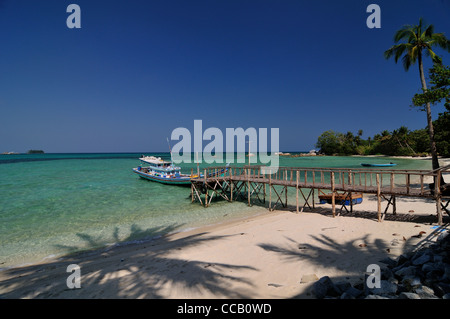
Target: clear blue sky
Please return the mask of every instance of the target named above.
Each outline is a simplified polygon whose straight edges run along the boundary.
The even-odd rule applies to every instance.
[[[7,151],[25,152],[30,149],[42,149],[48,152],[143,152],[168,150],[166,139],[177,126],[193,129],[194,118],[203,120],[203,127],[234,128],[280,128],[280,150],[285,151],[308,151],[313,148],[319,135],[326,130],[345,132],[363,129],[365,138],[386,129],[390,131],[404,125],[412,130],[426,127],[425,113],[410,109],[411,97],[421,90],[417,66],[405,72],[401,64],[383,58],[383,52],[393,45],[393,33],[404,24],[417,24],[420,16],[435,26],[435,32],[443,32],[450,38],[450,0],[397,0],[393,1],[333,0],[320,1],[282,0],[175,0],[110,1],[90,0],[0,0],[0,152]],[[81,7],[81,29],[70,29],[66,27],[67,5],[75,3]],[[381,29],[368,29],[366,8],[371,2],[381,6]],[[450,64],[450,54],[437,50],[446,64]],[[433,108],[433,119],[445,109],[440,105]],[[427,61],[426,70],[432,65]]]

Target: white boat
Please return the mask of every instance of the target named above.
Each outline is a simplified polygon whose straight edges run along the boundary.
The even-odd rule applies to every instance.
[[[133,171],[141,177],[145,179],[162,183],[174,185],[191,185],[191,179],[198,177],[197,175],[183,174],[181,172],[181,168],[174,166],[172,162],[163,160],[159,157],[149,156],[143,156],[138,159],[141,161],[141,165],[136,168],[133,168]]]

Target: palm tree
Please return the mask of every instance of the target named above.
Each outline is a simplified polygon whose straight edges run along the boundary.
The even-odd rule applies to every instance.
[[[405,42],[394,45],[383,53],[386,59],[394,57],[396,64],[402,56],[402,62],[405,70],[408,71],[410,66],[418,62],[419,72],[423,91],[426,92],[427,88],[423,67],[423,55],[430,56],[435,63],[441,63],[441,58],[431,49],[436,46],[440,47],[450,52],[450,42],[443,33],[434,33],[434,26],[425,24],[421,17],[418,25],[406,25],[396,32],[394,36],[395,44],[401,41]],[[430,103],[427,103],[425,108],[427,115],[428,131],[430,138],[430,143],[432,159],[432,164],[433,170],[439,168],[439,165],[434,137],[434,131],[432,121]]]

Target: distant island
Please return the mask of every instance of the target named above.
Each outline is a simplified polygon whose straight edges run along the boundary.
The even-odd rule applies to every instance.
[[[30,150],[26,153],[29,154],[44,154],[44,151],[42,150]]]

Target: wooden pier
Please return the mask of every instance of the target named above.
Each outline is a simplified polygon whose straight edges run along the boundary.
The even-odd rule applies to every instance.
[[[433,171],[419,170],[349,168],[318,168],[282,167],[275,169],[263,166],[223,167],[210,167],[203,170],[203,177],[191,179],[191,196],[192,202],[198,201],[207,208],[214,197],[220,197],[230,202],[234,200],[247,200],[250,207],[255,200],[265,204],[268,199],[268,207],[271,212],[278,206],[287,207],[288,188],[294,188],[296,192],[296,206],[297,212],[301,212],[306,207],[315,209],[315,194],[331,195],[332,214],[336,216],[337,197],[348,199],[350,210],[353,210],[353,199],[356,194],[374,194],[377,198],[378,221],[382,221],[389,207],[392,206],[392,212],[396,215],[396,196],[434,199],[436,201],[437,223],[442,224],[442,211],[449,213],[450,193],[449,184],[441,185],[442,180],[450,181],[450,165]],[[388,202],[382,214],[382,199]],[[302,207],[299,202],[301,196],[304,201]],[[344,203],[340,209],[348,209]]]

